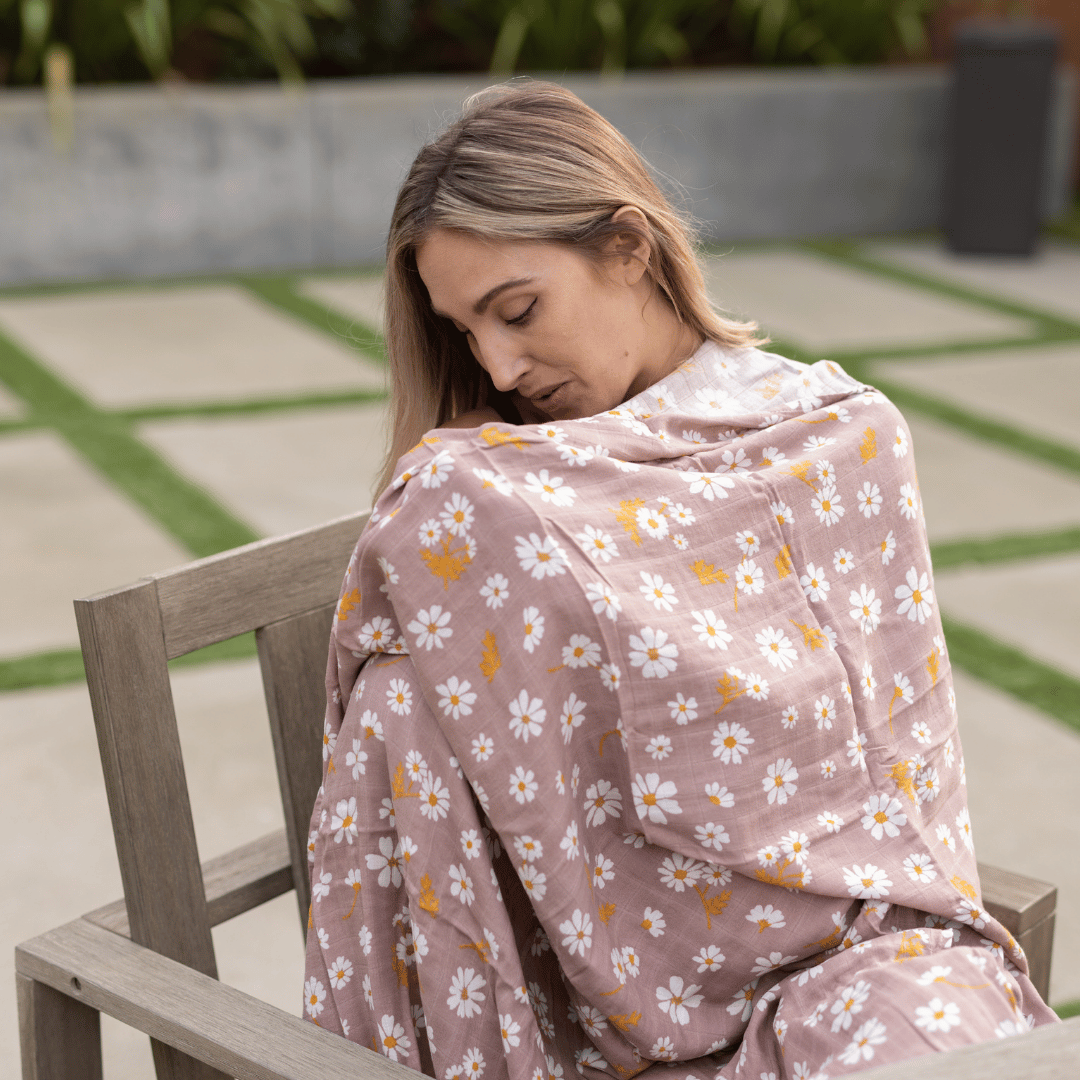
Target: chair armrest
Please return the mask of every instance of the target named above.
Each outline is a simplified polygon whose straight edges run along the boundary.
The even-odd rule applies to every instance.
[[[415,1071],[335,1035],[83,919],[78,919],[16,946],[16,969],[21,975],[49,986],[241,1080],[417,1080]]]
[[[1031,981],[1044,999],[1048,999],[1053,938],[1056,913],[1057,889],[1054,885],[980,862],[978,867],[984,904],[989,914],[1000,921],[1024,950],[1027,956]]]
[[[915,1075],[921,1080],[1064,1080],[1076,1076],[1076,1064],[1080,1059],[1080,1016],[1057,1024],[1048,1024],[1021,1035],[965,1047],[941,1054],[934,1054],[869,1070],[858,1074],[866,1080],[910,1080]]]
[[[201,867],[211,926],[215,926],[293,889],[291,861],[285,831],[278,830],[206,862]],[[131,937],[125,899],[121,898],[84,915],[84,919],[113,932]]]

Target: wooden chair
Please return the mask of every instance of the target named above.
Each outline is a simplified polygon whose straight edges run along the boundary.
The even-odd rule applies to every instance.
[[[309,900],[307,829],[320,775],[327,640],[343,570],[367,516],[360,514],[286,537],[261,541],[75,603],[125,897],[16,947],[16,972],[24,1080],[97,1080],[102,1074],[99,1013],[105,1012],[150,1035],[160,1080],[218,1080],[222,1077],[415,1080],[415,1072],[218,982],[210,927],[294,888],[302,932],[306,925]],[[285,829],[200,866],[169,680],[167,660],[255,629],[286,822]],[[1051,1077],[1051,1065],[1080,1055],[1080,1022],[919,1062],[924,1080],[940,1076]],[[1056,896],[1054,887],[982,865],[985,903],[1027,948],[1036,983],[1046,993]],[[881,1077],[909,1075],[904,1067]]]

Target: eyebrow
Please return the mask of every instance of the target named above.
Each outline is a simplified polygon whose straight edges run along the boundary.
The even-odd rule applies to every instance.
[[[474,304],[473,309],[477,315],[482,315],[493,300],[497,298],[501,293],[516,287],[532,283],[534,279],[530,277],[509,280],[499,284],[490,289]],[[450,317],[432,306],[433,313],[445,319]]]

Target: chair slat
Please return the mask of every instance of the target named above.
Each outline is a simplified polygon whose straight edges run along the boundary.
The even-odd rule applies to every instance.
[[[167,654],[170,659],[337,599],[348,560],[369,514],[363,512],[288,536],[261,541],[154,576],[158,586]]]
[[[156,583],[147,580],[90,601],[76,601],[75,609],[132,937],[133,941],[216,979],[216,963],[169,677]],[[222,1080],[219,1074],[162,1043],[151,1042],[158,1080]]]
[[[1018,939],[1056,910],[1057,890],[1054,885],[994,866],[979,862],[978,868],[984,903],[989,913],[999,920]]]
[[[332,603],[260,628],[256,634],[268,713],[276,758],[301,924],[306,929],[310,896],[307,854],[308,827],[321,776],[321,739],[326,705],[325,682],[328,641],[336,604]]]
[[[103,1075],[99,1013],[93,1008],[46,985],[16,972],[21,1052],[24,1080],[102,1080]]]
[[[137,942],[213,977],[217,975],[204,890],[165,653],[155,583],[148,580],[91,601],[76,601],[75,607],[132,937]]]
[[[310,1023],[172,961],[80,918],[24,943],[16,948],[16,968],[23,976],[45,984],[152,1036],[213,1068],[215,1076],[225,1075],[243,1080],[417,1080],[418,1073],[377,1053],[322,1030]],[[79,989],[72,987],[72,976],[79,978]]]
[[[960,1048],[946,1053],[924,1055],[913,1061],[900,1062],[858,1073],[862,1080],[911,1080],[914,1075],[920,1080],[1050,1080],[1075,1080],[1080,1053],[1080,1016],[1058,1024],[1047,1024],[1021,1035]]]
[[[279,830],[206,862],[201,865],[211,926],[215,926],[293,889],[293,871],[285,830]],[[115,933],[131,937],[125,901],[120,899],[87,913],[84,918]]]

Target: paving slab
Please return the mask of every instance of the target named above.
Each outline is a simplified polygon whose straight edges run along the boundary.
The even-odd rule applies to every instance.
[[[297,291],[329,307],[360,320],[372,329],[383,332],[384,306],[383,280],[381,276],[335,277],[311,277],[303,279],[297,287]]]
[[[769,333],[819,354],[841,349],[911,347],[1020,336],[1033,332],[1030,322],[1002,315],[911,286],[887,281],[808,253],[785,251],[756,251],[710,257],[706,263],[706,281],[711,296],[721,308],[737,316],[755,320]]]
[[[7,390],[4,386],[0,384],[0,420],[18,419],[25,415],[26,410],[25,403],[18,397]]]
[[[1080,864],[1062,855],[1076,848],[1076,824],[1080,817],[1080,735],[998,690],[954,669],[953,673],[966,766],[968,795],[977,855],[983,861],[1057,885],[1059,892],[1049,1000],[1056,1005],[1080,999]]]
[[[117,898],[122,892],[88,696],[84,685],[0,694],[0,724],[5,750],[0,757],[0,819],[10,823],[5,848],[5,874],[0,887],[0,946],[9,957],[14,944]],[[257,660],[248,660],[177,670],[172,681],[201,857],[208,858],[281,826],[282,816]],[[213,931],[222,979],[293,1013],[299,1013],[304,953],[295,899],[292,893]],[[151,1080],[154,1074],[147,1038],[107,1018],[103,1025],[105,1075],[123,1080]],[[17,1080],[19,1059],[13,979],[0,980],[0,1080]],[[42,806],[52,807],[54,824],[43,832],[40,817]]]
[[[141,435],[182,471],[197,481],[264,535],[273,535],[310,526],[371,506],[371,489],[382,463],[385,402],[233,417],[160,421],[142,425]]]
[[[203,285],[0,299],[0,327],[100,407],[126,408],[163,403],[186,403],[281,396],[313,392],[384,388],[384,368],[363,360],[344,345],[268,307],[241,288],[225,284]]]
[[[71,601],[188,560],[192,557],[79,457],[59,436],[41,431],[0,436],[0,611],[0,657],[75,646],[78,640]]]
[[[1080,555],[1071,554],[1017,562],[948,570],[935,575],[936,595],[941,608],[950,615],[1080,679]]]
[[[928,533],[932,542],[1019,532],[1034,532],[1080,525],[1080,478],[969,436],[946,425],[910,413],[906,416],[910,428]]]
[[[1080,343],[982,353],[949,354],[910,360],[876,361],[869,364],[872,375],[948,400],[987,417],[1026,429],[1043,437],[1080,448]],[[1079,278],[1075,288],[1080,292]]]
[[[865,249],[867,254],[918,271],[971,287],[1006,300],[1030,304],[1035,309],[1058,314],[1080,321],[1080,246],[1048,241],[1034,257],[970,255],[958,255],[948,252],[939,241],[904,241],[869,245]]]

